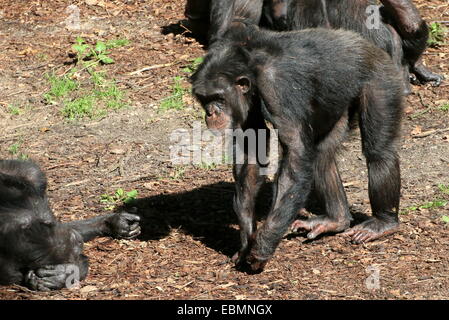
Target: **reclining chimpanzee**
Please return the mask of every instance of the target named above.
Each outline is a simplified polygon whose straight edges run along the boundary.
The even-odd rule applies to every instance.
[[[272,207],[264,224],[257,230],[255,215],[255,200],[263,182],[259,173],[260,161],[250,162],[251,154],[247,152],[245,164],[234,164],[234,177],[236,181],[234,208],[239,220],[241,236],[241,250],[233,256],[236,263],[249,263],[253,271],[261,270],[290,226],[309,231],[308,238],[312,239],[321,234],[345,231],[357,243],[374,240],[397,230],[400,192],[400,176],[399,161],[395,145],[399,132],[402,111],[403,83],[395,65],[387,53],[351,31],[324,29],[319,28],[283,33],[261,30],[257,27],[235,21],[223,38],[213,43],[204,61],[192,77],[193,92],[205,110],[207,126],[212,129],[264,129],[268,120],[277,130],[282,152],[282,160],[274,182]],[[369,178],[368,188],[373,216],[350,229],[351,217],[346,196],[338,171],[335,158],[336,151],[344,138],[352,119],[358,119],[362,141],[362,148],[367,162]],[[324,206],[326,215],[294,222],[298,212],[311,196]]]
[[[35,163],[29,161],[9,160],[0,160],[0,285],[20,284],[35,290],[41,290],[60,289],[66,286],[68,277],[75,276],[82,280],[86,277],[88,270],[88,258],[82,254],[83,243],[99,236],[109,236],[129,239],[134,238],[140,234],[139,217],[133,214],[125,213],[114,213],[85,220],[62,223],[57,221],[50,208],[46,194],[47,182],[45,175]]]

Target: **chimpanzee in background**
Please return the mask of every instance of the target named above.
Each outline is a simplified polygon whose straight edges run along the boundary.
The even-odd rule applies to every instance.
[[[0,285],[19,284],[26,286],[34,290],[41,290],[60,289],[65,287],[67,278],[74,273],[75,267],[79,272],[80,281],[86,277],[88,270],[88,258],[82,254],[83,243],[99,236],[109,236],[128,239],[135,238],[140,234],[139,217],[125,212],[108,214],[90,219],[65,223],[57,221],[49,206],[46,194],[47,182],[45,175],[37,165],[30,161],[8,160],[0,160]]]
[[[196,34],[205,38],[209,38],[209,42],[213,42],[217,38],[221,36],[227,29],[232,21],[236,18],[246,19],[248,21],[258,25],[261,18],[263,5],[265,0],[187,0],[185,11],[185,15],[189,21],[189,28]]]
[[[441,82],[443,77],[428,70],[422,63],[422,54],[426,48],[429,31],[426,23],[422,18],[411,0],[379,0],[383,5],[380,12],[382,17],[379,27],[371,28],[367,22],[369,17],[367,10],[368,6],[377,4],[378,0],[281,0],[187,0],[186,15],[194,26],[198,21],[202,21],[201,28],[202,32],[209,30],[211,42],[218,38],[224,33],[235,18],[242,18],[251,23],[258,24],[274,30],[282,31],[297,30],[316,27],[324,27],[337,29],[341,28],[351,30],[359,33],[379,47],[387,51],[396,63],[402,70],[407,84],[405,92],[409,94],[410,90],[408,84],[411,71],[412,74],[410,80],[415,84],[418,80],[422,82],[433,82],[437,87]],[[210,27],[205,23],[209,17]]]
[[[369,195],[373,216],[345,232],[357,243],[370,241],[396,231],[399,225],[398,215],[400,192],[400,170],[395,141],[399,133],[402,110],[403,85],[395,65],[387,53],[351,31],[316,28],[302,31],[281,33],[263,30],[240,22],[235,22],[222,39],[213,43],[204,61],[192,78],[193,93],[206,111],[206,122],[209,128],[222,130],[228,128],[244,130],[266,128],[265,121],[270,122],[278,132],[279,141],[282,148],[282,160],[274,182],[274,193],[272,207],[265,222],[257,230],[255,215],[255,200],[263,181],[259,173],[260,164],[234,164],[234,177],[236,181],[234,208],[239,220],[241,236],[241,250],[232,257],[236,264],[247,262],[254,271],[261,271],[290,226],[308,230],[308,238],[312,239],[323,233],[338,233],[349,228],[351,220],[347,199],[336,164],[335,156],[352,120],[358,116],[363,152],[366,158],[369,178]],[[326,215],[294,222],[299,209],[304,208],[309,195],[319,200],[326,208]]]

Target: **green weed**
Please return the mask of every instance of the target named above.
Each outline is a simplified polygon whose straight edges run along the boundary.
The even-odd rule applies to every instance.
[[[446,103],[438,107],[439,110],[444,112],[448,112],[449,110],[449,103]]]
[[[8,112],[12,115],[18,116],[18,115],[22,114],[22,111],[20,107],[16,105],[8,105],[7,110],[8,108]]]
[[[49,74],[51,75],[47,75],[47,78],[50,83],[50,90],[44,94],[44,98],[47,103],[56,103],[57,98],[62,98],[68,95],[72,91],[78,88],[78,83],[74,80],[70,79],[68,75],[64,75],[59,77],[54,74]]]
[[[203,61],[204,60],[203,57],[199,57],[192,60],[191,64],[182,69],[183,72],[191,74],[195,72],[199,66]]]
[[[106,205],[105,210],[113,210],[117,207],[116,206],[122,204],[120,203],[128,204],[136,200],[136,199],[138,195],[138,191],[137,190],[133,190],[125,193],[124,189],[120,188],[118,189],[117,189],[113,195],[103,194],[101,197],[100,202]]]
[[[441,24],[437,22],[431,22],[429,26],[429,32],[428,45],[431,47],[438,47],[444,44],[444,40],[448,29]]]
[[[22,160],[26,160],[30,158],[29,157],[27,154],[23,153],[20,152],[20,147],[21,149],[22,142],[17,142],[13,144],[8,148],[8,152],[12,155],[18,159]]]
[[[184,105],[183,100],[184,95],[188,92],[188,89],[184,88],[182,85],[183,78],[179,76],[176,77],[174,77],[174,83],[172,86],[172,93],[173,94],[168,97],[163,99],[160,105],[160,110],[167,111],[165,110],[174,109],[179,110],[183,108]]]
[[[54,74],[48,75],[47,78],[50,83],[50,90],[43,95],[47,102],[52,104],[61,103],[63,106],[61,110],[64,117],[71,120],[80,119],[85,117],[94,118],[105,116],[109,110],[113,110],[122,108],[126,106],[125,97],[125,93],[119,89],[115,81],[109,79],[106,71],[100,69],[102,65],[114,63],[114,61],[109,55],[112,49],[126,45],[130,42],[125,39],[117,39],[106,41],[97,41],[94,45],[88,44],[82,37],[77,37],[75,43],[72,47],[76,54],[75,66],[70,69],[63,76],[57,76]],[[84,79],[77,81],[72,79]]]

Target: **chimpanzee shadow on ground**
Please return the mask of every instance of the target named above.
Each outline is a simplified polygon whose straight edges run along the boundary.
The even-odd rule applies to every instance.
[[[240,241],[239,230],[229,226],[232,224],[239,225],[232,206],[234,190],[234,183],[221,182],[208,185],[182,193],[162,194],[146,198],[138,199],[130,205],[137,208],[137,213],[141,218],[142,233],[138,238],[143,241],[160,239],[169,235],[171,229],[179,229],[199,240],[207,246],[230,257],[240,248]],[[258,220],[265,218],[270,208],[272,196],[272,183],[265,183],[258,197],[256,210]],[[359,212],[351,212],[354,219],[350,226],[357,224],[369,217]],[[306,237],[307,231],[287,235],[287,239],[299,237]],[[322,214],[322,208],[313,205],[309,210],[315,214]],[[305,240],[304,243],[309,243],[314,240]],[[318,239],[331,234],[326,234],[318,237]]]
[[[208,185],[183,193],[162,194],[136,200],[130,205],[137,208],[137,213],[141,218],[142,233],[138,238],[145,241],[164,238],[169,234],[171,229],[179,229],[199,240],[209,247],[230,257],[240,248],[240,238],[238,230],[229,226],[231,224],[239,225],[232,206],[234,190],[234,183],[221,182],[214,184]],[[257,210],[260,214],[259,219],[266,215],[270,205],[271,191],[271,184],[266,184],[260,193]]]

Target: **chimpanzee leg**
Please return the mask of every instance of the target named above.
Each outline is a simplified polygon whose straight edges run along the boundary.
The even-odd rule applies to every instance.
[[[367,161],[369,182],[368,189],[373,216],[369,219],[345,232],[346,235],[352,236],[352,240],[357,243],[370,241],[395,232],[399,226],[398,216],[401,186],[399,160],[395,147],[395,141],[399,133],[401,115],[400,106],[401,102],[398,93],[394,93],[395,89],[391,88],[391,94],[387,87],[382,88],[370,86],[366,89],[360,110],[360,127],[362,138],[362,148]]]
[[[241,263],[240,259],[245,256],[250,242],[256,230],[255,207],[256,198],[264,179],[259,173],[260,167],[256,164],[249,164],[238,164],[234,165],[234,177],[236,184],[235,193],[233,203],[234,210],[238,217],[240,229],[241,245],[240,251],[235,254],[232,259],[237,264]]]
[[[434,87],[435,86],[439,86],[444,78],[443,76],[432,72],[424,65],[422,61],[422,57],[420,57],[411,69],[413,73],[417,76],[418,80],[422,82],[433,82]]]
[[[331,232],[341,232],[348,228],[352,219],[350,214],[345,191],[340,177],[335,159],[335,154],[337,149],[344,137],[348,127],[348,119],[346,115],[336,124],[333,130],[318,147],[319,151],[314,166],[314,181],[313,196],[315,201],[324,207],[327,215],[309,218],[308,220],[296,220],[291,227],[292,231],[296,231],[299,229],[310,231],[307,236],[311,240],[321,234]]]
[[[335,159],[325,159],[319,156],[318,164],[315,169],[314,180],[314,198],[324,204],[327,215],[313,217],[306,220],[297,220],[292,224],[291,228],[294,232],[300,229],[310,231],[307,236],[310,239],[315,239],[318,235],[331,232],[335,233],[343,231],[349,227],[351,219],[346,196],[336,164]],[[321,174],[317,174],[319,169]]]
[[[404,58],[402,39],[394,27],[390,25],[386,25],[390,32],[391,36],[392,46],[391,53],[391,57],[394,62],[398,67],[399,71],[403,74],[404,86],[404,96],[411,94],[412,88],[411,90],[410,78],[411,80],[409,69],[409,64]]]
[[[412,2],[411,0],[381,0],[382,5],[383,4],[389,15],[393,16],[394,26],[401,37],[403,42],[404,58],[409,64],[411,72],[415,73],[419,80],[425,82],[434,82],[434,85],[439,86],[443,78],[443,77],[430,71],[423,65],[421,57],[427,46],[427,42],[429,31],[426,23],[422,18],[418,10]]]
[[[110,236],[116,238],[120,238],[131,239],[136,237],[140,234],[141,230],[139,223],[140,219],[139,216],[124,212],[108,214],[88,219],[75,221],[64,223],[68,226],[79,232],[82,236],[84,242],[89,241],[97,237],[106,236]]]

